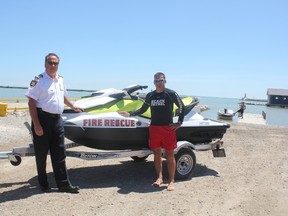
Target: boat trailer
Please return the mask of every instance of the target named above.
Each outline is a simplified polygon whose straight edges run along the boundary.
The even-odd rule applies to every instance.
[[[187,141],[178,141],[176,149],[174,150],[176,165],[175,179],[186,179],[191,177],[194,170],[196,166],[196,157],[194,151],[203,151],[212,150],[213,156],[216,157],[226,157],[225,150],[223,147],[223,141],[220,139],[218,139],[208,143],[203,143],[195,145]],[[66,156],[71,157],[87,160],[93,160],[112,159],[119,158],[130,157],[137,162],[141,161],[145,161],[147,157],[153,153],[152,149],[146,148],[137,150],[133,150],[103,151],[104,152],[98,151],[91,152],[83,151],[74,151],[68,150],[75,147],[83,146],[73,142],[65,144],[66,152]],[[22,157],[35,156],[34,147],[32,143],[27,146],[21,147],[15,147],[10,151],[0,152],[0,159],[8,159],[13,166],[17,166],[21,164],[22,160]],[[32,136],[31,129],[29,123],[26,122],[24,123]],[[165,158],[165,152],[163,149],[162,154],[163,158]]]

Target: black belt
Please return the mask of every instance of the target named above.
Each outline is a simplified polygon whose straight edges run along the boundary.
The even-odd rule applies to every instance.
[[[37,110],[38,114],[45,115],[53,118],[57,118],[60,117],[60,114],[55,114],[47,112],[42,110],[42,108],[37,108]]]

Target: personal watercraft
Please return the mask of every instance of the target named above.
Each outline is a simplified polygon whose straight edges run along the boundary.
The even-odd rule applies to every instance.
[[[69,109],[65,109],[63,115],[65,133],[65,137],[76,143],[95,149],[110,150],[125,150],[130,149],[134,150],[148,148],[148,128],[150,124],[150,110],[139,116],[125,118],[117,112],[120,111],[132,111],[138,109],[143,103],[146,94],[134,93],[138,90],[146,89],[147,86],[134,85],[123,89],[124,90],[109,89],[98,91],[76,102],[75,105],[83,108],[85,112],[76,113]],[[194,106],[198,104],[199,100],[193,97],[181,97],[185,107],[185,116],[183,124],[177,131],[177,141],[187,141],[196,144],[207,143],[223,137],[230,125],[222,122],[204,118],[199,114],[192,110]],[[178,117],[177,107],[175,105],[174,114],[174,120],[177,121]]]

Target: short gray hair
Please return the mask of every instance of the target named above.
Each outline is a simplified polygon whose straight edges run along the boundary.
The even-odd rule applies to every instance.
[[[58,55],[54,53],[50,53],[46,55],[45,58],[45,64],[47,62],[49,57],[51,56],[55,56],[58,60],[59,63],[60,61],[60,59]]]

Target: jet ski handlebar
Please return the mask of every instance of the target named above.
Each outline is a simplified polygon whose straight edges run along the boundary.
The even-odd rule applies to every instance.
[[[142,90],[148,88],[147,84],[146,86],[138,85],[132,85],[134,86],[127,87],[122,90],[124,91],[129,95],[132,100],[137,100],[140,98],[136,95],[131,95],[132,93],[138,90]]]
[[[126,96],[127,96],[133,100],[137,100],[139,99],[137,95],[132,95],[132,93],[138,90],[142,90],[148,88],[148,86],[136,85],[131,86],[127,87],[121,90],[123,91],[119,93],[110,94],[109,97],[120,99]]]
[[[125,91],[129,94],[127,95],[129,95],[134,92],[138,90],[142,90],[148,88],[148,86],[136,85],[132,85],[134,86],[127,87],[122,90]]]

